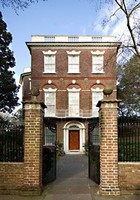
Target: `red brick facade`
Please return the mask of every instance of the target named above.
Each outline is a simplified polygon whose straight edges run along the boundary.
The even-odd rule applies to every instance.
[[[38,98],[39,101],[45,101],[44,96],[44,89],[56,89],[56,113],[58,113],[54,118],[57,122],[57,141],[61,142],[65,146],[64,144],[68,137],[66,132],[67,126],[72,127],[67,123],[71,122],[75,126],[79,127],[80,131],[80,135],[84,135],[81,142],[81,147],[85,143],[88,138],[88,131],[87,127],[88,119],[94,117],[92,114],[92,108],[93,104],[92,95],[92,90],[99,88],[103,90],[106,85],[111,84],[113,88],[112,98],[116,98],[116,56],[118,48],[120,43],[112,41],[103,40],[103,36],[101,41],[97,42],[92,41],[88,42],[89,41],[84,40],[80,42],[70,42],[62,41],[63,37],[59,41],[49,42],[45,41],[45,36],[33,36],[32,42],[27,42],[27,45],[30,51],[31,55],[31,86],[32,88],[36,87],[40,89],[40,94]],[[70,117],[65,113],[69,112],[69,108],[68,101],[69,103],[68,90],[70,88],[79,88],[79,107],[80,113],[78,117],[70,116]],[[92,73],[92,52],[104,52],[103,73]],[[79,73],[68,73],[68,52],[72,52],[70,51],[80,52],[79,57]],[[49,51],[55,52],[55,73],[44,73],[44,52]],[[28,83],[24,84],[27,80],[25,80],[26,76],[24,76],[22,81],[23,85],[23,96],[24,100],[29,99],[31,96],[26,93]],[[92,36],[87,36],[87,38],[92,38]],[[54,36],[55,40],[58,36]],[[67,150],[67,147],[63,148]],[[84,132],[82,133],[83,128]]]

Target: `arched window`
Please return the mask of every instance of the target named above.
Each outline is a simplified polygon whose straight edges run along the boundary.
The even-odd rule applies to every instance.
[[[69,107],[68,105],[69,111],[69,116],[72,117],[76,117],[77,115],[77,118],[80,114],[80,88],[76,89],[78,88],[74,88],[70,89],[68,87],[68,101]]]
[[[54,116],[56,115],[56,90],[58,89],[54,88],[56,89],[49,88],[48,89],[44,89],[44,97],[45,101],[44,101],[46,106],[48,107],[45,109],[45,117]]]

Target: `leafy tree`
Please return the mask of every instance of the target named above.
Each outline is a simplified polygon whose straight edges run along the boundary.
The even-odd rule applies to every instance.
[[[9,121],[13,124],[20,125],[22,125],[23,121],[23,109],[21,108],[17,110],[16,113],[13,113]]]
[[[19,9],[25,9],[26,8],[32,3],[38,2],[40,0],[0,0],[3,7],[11,7],[16,11]],[[42,0],[45,1],[47,0]]]
[[[0,11],[0,112],[7,112],[5,111],[12,112],[13,108],[18,105],[18,100],[17,93],[19,89],[16,84],[15,82],[14,75],[14,71],[10,70],[15,66],[15,60],[13,54],[14,53],[10,50],[9,46],[12,41],[12,36],[7,30],[7,26],[5,22],[4,22],[2,18],[2,14]]]
[[[124,65],[119,67],[120,72],[119,73],[120,81],[118,87],[118,96],[122,101],[120,104],[120,110],[119,110],[121,115],[125,115],[129,116],[136,115],[140,115],[140,61],[139,57],[135,55]]]

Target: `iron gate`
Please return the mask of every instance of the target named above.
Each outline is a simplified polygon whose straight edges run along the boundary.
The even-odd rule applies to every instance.
[[[93,119],[89,122],[88,129],[88,138],[89,152],[88,157],[89,155],[89,178],[91,179],[98,184],[100,183],[100,154],[99,137],[99,118],[95,118]]]
[[[43,147],[43,162],[42,167],[43,167],[42,171],[43,175],[42,177],[43,185],[44,185],[55,180],[56,178],[56,122],[47,118],[49,119],[45,119],[45,135],[44,133],[45,145]]]

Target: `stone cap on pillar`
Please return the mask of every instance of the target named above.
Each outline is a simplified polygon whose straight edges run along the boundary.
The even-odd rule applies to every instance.
[[[31,89],[31,100],[26,101],[22,102],[24,104],[22,105],[27,104],[40,104],[43,109],[48,107],[43,103],[45,102],[41,102],[37,100],[37,95],[38,97],[40,93],[38,88],[35,87]]]
[[[101,107],[101,104],[110,103],[115,103],[119,104],[121,101],[116,99],[112,99],[114,98],[110,99],[105,98],[99,101],[98,102],[96,106],[99,107]]]
[[[101,107],[101,104],[110,103],[115,103],[119,104],[120,100],[113,98],[109,95],[111,95],[113,91],[113,87],[111,85],[107,85],[104,89],[103,92],[105,97],[103,99],[98,102],[96,106],[99,107]]]
[[[43,109],[48,107],[43,103],[45,102],[35,101],[37,102],[30,100],[22,102],[24,104],[22,105],[27,104],[40,104]]]

